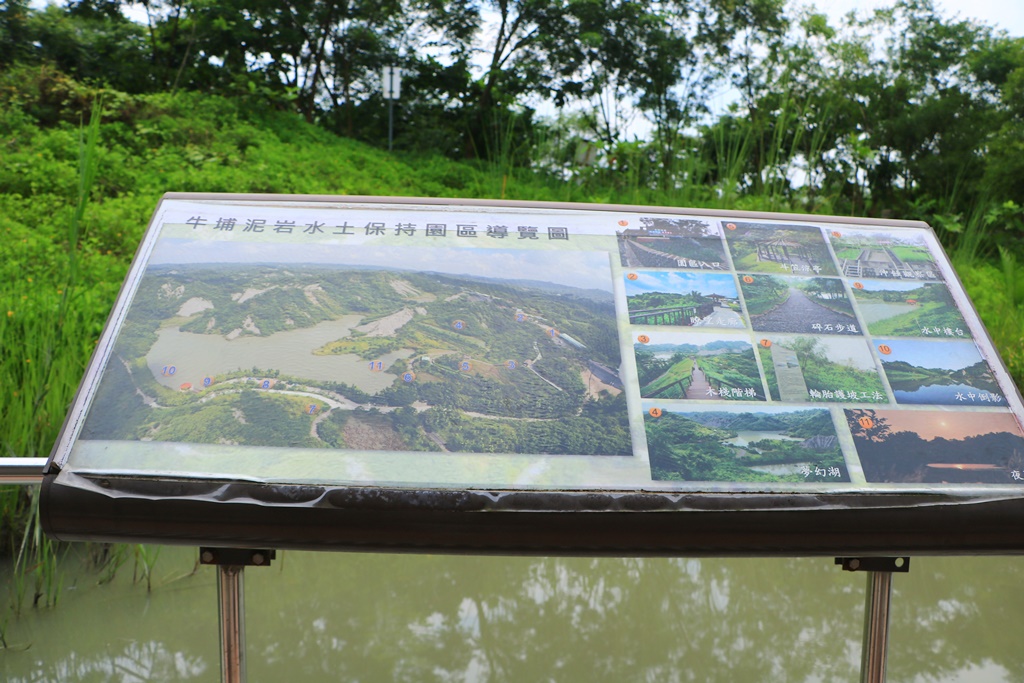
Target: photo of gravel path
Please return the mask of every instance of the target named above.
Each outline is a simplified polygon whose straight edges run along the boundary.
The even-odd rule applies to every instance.
[[[816,277],[812,278],[765,275],[746,275],[741,278],[741,286],[747,308],[750,314],[752,327],[755,331],[801,333],[859,335],[862,331],[842,281],[837,278]]]

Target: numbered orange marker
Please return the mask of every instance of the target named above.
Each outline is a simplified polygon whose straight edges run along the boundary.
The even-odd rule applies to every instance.
[[[462,361],[459,366],[462,371],[466,372],[471,370],[471,363],[468,361]]]
[[[213,382],[212,377],[206,376],[203,380],[203,387],[207,387],[211,386],[212,382]]]
[[[754,278],[751,276],[747,275],[742,278],[743,282],[747,284],[751,284],[754,282]]]
[[[519,322],[524,322],[526,318],[525,314],[521,312],[517,312],[516,317],[516,321]]]
[[[630,273],[627,275],[627,279],[634,281],[638,279],[638,275],[635,273]]]
[[[628,220],[622,220],[618,221],[618,223],[620,226],[624,227],[628,226],[629,222]]]
[[[506,368],[510,370],[515,370],[518,366],[517,362],[514,360],[510,360],[506,361]]]
[[[855,282],[853,285],[854,288],[860,290],[864,288],[863,284],[859,282]]]
[[[770,340],[766,338],[761,340],[760,341],[760,345],[765,348],[770,348],[772,344],[771,340]]]
[[[379,372],[383,370],[383,362],[378,360],[376,361],[370,361],[369,366],[370,370],[374,372]]]
[[[402,377],[403,381],[407,382],[411,382],[415,380],[415,374],[411,372],[407,372],[402,375]]]
[[[833,231],[832,234],[832,236],[838,238],[842,237],[842,233],[838,231]]]
[[[648,335],[647,335],[642,334],[637,337],[638,342],[644,344],[649,343],[650,339]]]
[[[312,414],[316,413],[318,408],[316,404],[310,404],[308,407],[308,414],[312,415]]]
[[[557,337],[559,334],[557,330],[553,328],[552,327],[549,331],[550,336],[553,338]]]
[[[865,416],[858,419],[858,422],[861,427],[865,429],[871,429],[874,425],[873,419],[867,416]]]
[[[460,320],[457,320],[452,323],[452,327],[457,330],[462,330],[464,329],[466,325],[464,321]]]
[[[727,223],[725,227],[729,230],[736,230],[737,228],[736,224],[734,223]]]
[[[887,355],[891,354],[892,350],[890,346],[886,344],[883,344],[878,347],[879,352],[883,354],[883,355]]]
[[[656,407],[649,409],[649,413],[652,417],[657,418],[661,416],[662,414],[662,409]]]

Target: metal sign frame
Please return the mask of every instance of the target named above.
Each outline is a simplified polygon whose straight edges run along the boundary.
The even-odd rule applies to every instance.
[[[970,415],[969,421],[1007,420],[1016,439],[1024,405],[930,228],[918,222],[632,206],[396,198],[171,193],[162,198],[45,471],[41,515],[45,529],[59,539],[173,543],[205,546],[451,552],[616,555],[855,555],[1019,553],[1024,546],[1024,485],[1016,481],[929,485],[854,477],[857,465],[853,429],[865,419]],[[330,471],[308,477],[214,470],[194,473],[173,465],[175,457],[191,463],[205,456],[188,444],[101,439],[76,452],[121,330],[162,235],[187,236],[213,230],[217,209],[255,206],[281,217],[295,231],[295,213],[338,212],[411,212],[434,217],[444,214],[482,231],[489,216],[551,217],[547,236],[577,237],[609,257],[633,451],[576,460],[608,471],[592,481],[554,478],[522,485],[493,474],[479,480],[360,479]],[[836,254],[857,247],[872,230],[884,233],[891,267],[909,267],[905,278],[930,297],[948,291],[982,362],[993,374],[999,390],[986,391],[986,404],[964,408],[946,403],[929,409],[892,399],[895,373],[877,372],[884,385],[883,400],[808,387],[813,407],[829,412],[845,457],[844,481],[828,482],[823,465],[816,484],[745,484],[720,480],[680,482],[654,476],[617,485],[616,472],[636,470],[638,448],[657,419],[694,420],[725,409],[727,397],[778,415],[801,408],[784,399],[779,376],[773,385],[767,369],[791,345],[798,332],[761,329],[749,307],[763,282],[803,293],[815,279],[814,298],[857,311],[857,328],[821,333],[827,359],[838,359],[850,334],[896,353],[906,340],[893,331],[871,334],[860,310],[871,297],[900,296],[901,289],[849,272]],[[664,397],[661,388],[641,388],[636,369],[650,360],[644,348],[687,349],[696,356],[713,352],[691,328],[706,319],[720,342],[748,338],[749,357],[757,362],[756,386],[709,385],[711,401]],[[681,236],[672,231],[691,220],[711,226],[704,238],[723,256],[720,265],[695,259],[673,266],[632,265],[618,247],[631,240],[641,248]],[[709,310],[694,311],[689,323],[653,317],[637,287],[668,274],[698,289]],[[889,236],[920,233],[934,275],[912,270],[907,254]],[[949,339],[933,342],[919,335],[904,346],[915,354],[937,342],[952,353],[971,346],[949,330]],[[550,326],[551,340],[566,357],[587,342]],[[174,207],[208,206],[211,215],[170,219],[167,211]],[[394,454],[397,473],[410,463],[411,454],[381,452],[383,461]],[[518,468],[530,458],[505,454],[493,459]],[[930,466],[941,475],[964,466],[939,460]],[[967,463],[966,471],[999,469],[994,465]],[[699,360],[690,366],[694,378],[708,366]],[[817,268],[815,248],[832,260]],[[873,363],[880,368],[883,351],[871,350]],[[833,447],[826,438],[810,440],[820,448]],[[868,249],[854,267],[872,263]],[[449,454],[423,459],[435,467]],[[540,328],[542,315],[522,314]],[[401,227],[387,223],[386,230],[398,237]],[[126,465],[137,457],[150,468]],[[730,278],[734,290],[715,289]],[[776,267],[781,261],[793,269],[782,274]],[[168,466],[152,466],[159,455]]]

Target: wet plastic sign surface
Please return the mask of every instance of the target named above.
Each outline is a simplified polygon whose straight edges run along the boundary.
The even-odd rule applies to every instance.
[[[54,456],[62,471],[341,486],[651,491],[824,492],[961,490],[1024,493],[1024,439],[1020,400],[930,229],[899,225],[846,225],[834,219],[772,220],[639,210],[324,201],[181,198],[162,201]]]

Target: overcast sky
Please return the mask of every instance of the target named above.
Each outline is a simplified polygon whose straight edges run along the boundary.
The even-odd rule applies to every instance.
[[[973,341],[942,341],[899,339],[888,340],[875,338],[874,343],[879,346],[888,345],[892,351],[882,360],[889,361],[903,361],[915,366],[934,369],[959,370],[972,366],[983,359]]]
[[[608,252],[577,251],[573,252],[518,249],[418,248],[366,245],[320,244],[314,249],[302,244],[281,244],[234,242],[199,242],[176,238],[164,238],[159,241],[150,258],[150,265],[213,263],[306,264],[326,264],[338,266],[399,268],[414,271],[497,278],[533,280],[586,289],[590,288],[612,292],[612,283]]]
[[[1017,0],[937,0],[936,5],[946,17],[958,16],[963,19],[973,19],[1006,31],[1013,36],[1024,36],[1024,2]],[[819,10],[828,14],[834,23],[851,11],[868,12],[876,8],[894,5],[894,0],[819,0],[813,3]]]

